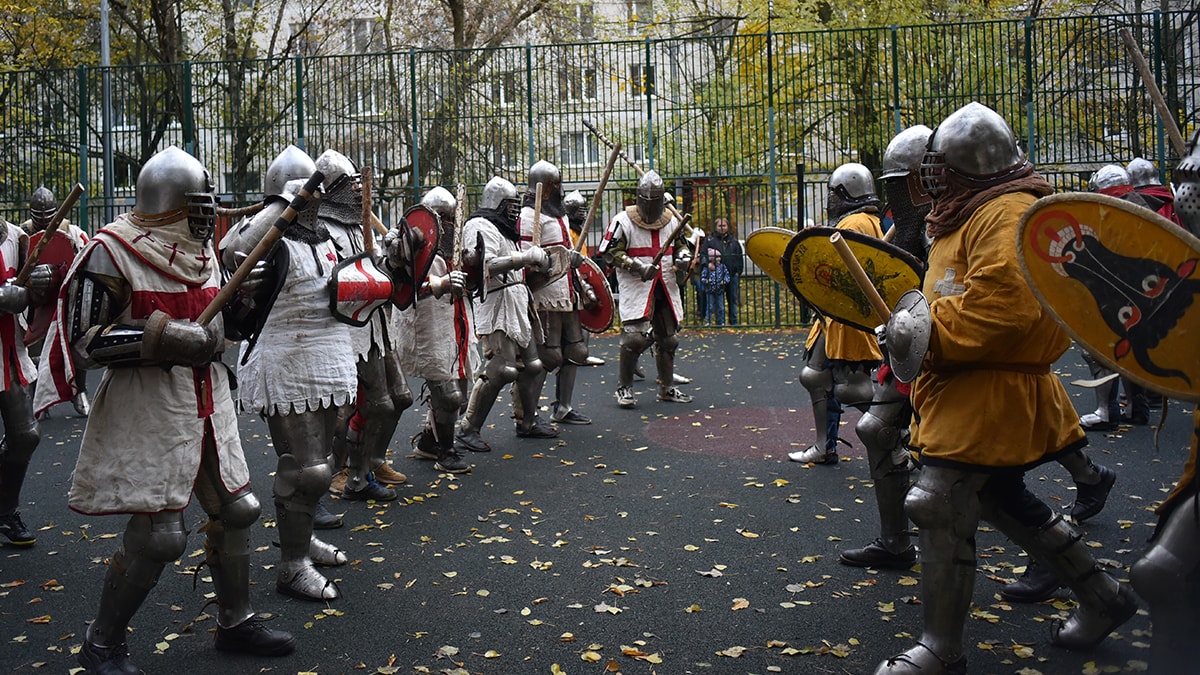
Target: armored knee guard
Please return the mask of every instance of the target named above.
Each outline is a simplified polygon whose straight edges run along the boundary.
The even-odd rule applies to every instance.
[[[238,625],[253,615],[249,597],[249,568],[250,546],[249,528],[258,520],[261,510],[258,500],[248,488],[221,505],[219,520],[213,520],[204,527],[205,535],[206,561],[210,568],[219,610],[218,620],[221,626],[230,627]]]
[[[1197,496],[1193,495],[1174,507],[1149,550],[1131,567],[1131,581],[1138,594],[1149,604],[1153,630],[1151,645],[1151,671],[1159,673],[1188,672],[1200,658],[1200,643],[1194,639],[1200,627],[1196,609],[1200,604],[1200,526],[1195,513]]]
[[[618,372],[620,387],[630,387],[633,381],[638,359],[643,352],[653,343],[649,334],[647,321],[631,322],[624,326],[619,342],[620,348]]]
[[[463,401],[461,392],[455,380],[427,381],[430,405],[435,421],[440,422],[448,421],[452,423],[457,419],[458,413]]]
[[[874,393],[870,372],[862,365],[848,365],[844,363],[833,362],[831,369],[834,380],[834,396],[840,403],[858,408],[861,412],[865,412],[869,409]]]
[[[563,351],[561,346],[539,345],[538,352],[542,367],[547,372],[553,371],[560,367],[563,361]]]

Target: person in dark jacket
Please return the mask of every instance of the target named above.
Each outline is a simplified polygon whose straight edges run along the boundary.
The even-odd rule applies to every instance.
[[[713,248],[721,253],[720,260],[728,270],[730,279],[725,288],[724,295],[727,308],[728,325],[738,325],[738,308],[740,304],[740,293],[739,280],[744,270],[744,260],[743,249],[736,235],[732,232],[728,219],[723,217],[719,217],[714,220],[714,232],[706,238],[701,248],[702,252]],[[705,259],[700,262],[706,267],[709,261]],[[712,316],[713,308],[709,307],[709,315]]]

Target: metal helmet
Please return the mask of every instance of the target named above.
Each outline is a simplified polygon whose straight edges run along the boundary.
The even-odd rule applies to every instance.
[[[148,225],[164,225],[178,220],[186,216],[191,236],[200,241],[206,241],[212,234],[216,218],[216,200],[210,174],[197,159],[176,146],[172,145],[154,155],[143,166],[136,182],[134,214]]]
[[[882,179],[906,177],[911,174],[919,174],[920,165],[926,151],[929,139],[933,132],[930,128],[919,123],[900,132],[890,141],[883,154],[882,161]]]
[[[30,198],[29,211],[34,231],[43,231],[50,222],[58,208],[59,204],[52,191],[43,185],[36,189]]]
[[[1176,186],[1174,206],[1179,220],[1192,234],[1200,236],[1200,128],[1197,128],[1189,142],[1187,153],[1180,161],[1172,173],[1172,178]]]
[[[580,191],[575,190],[564,196],[564,205],[568,219],[572,228],[578,230],[582,225],[587,215],[588,203]]]
[[[536,186],[539,182],[543,184],[542,207],[542,213],[557,218],[565,215],[565,208],[563,204],[563,193],[561,172],[557,166],[545,160],[539,160],[528,171],[528,187],[525,204],[532,205],[536,190]]]
[[[436,248],[446,259],[450,258],[453,251],[453,240],[456,221],[457,200],[449,190],[439,185],[427,191],[420,203],[438,215],[439,223],[439,236]]]
[[[952,113],[935,129],[929,143],[929,149],[921,163],[921,177],[927,191],[936,199],[947,190],[949,174],[954,174],[968,184],[980,189],[1007,182],[1012,174],[1026,167],[1027,161],[1017,144],[1015,134],[1006,120],[993,110],[977,102],[971,102]]]
[[[1094,192],[1098,192],[1120,186],[1127,186],[1131,185],[1130,176],[1123,167],[1115,164],[1110,164],[1102,167],[1093,173],[1089,180],[1089,191]]]
[[[932,209],[932,198],[925,189],[920,179],[920,167],[932,130],[924,125],[915,125],[897,134],[886,148],[882,159],[883,173],[882,177],[883,187],[896,231],[891,242],[922,260],[926,260],[931,241],[926,234],[925,217]]]
[[[357,165],[347,156],[335,150],[330,149],[322,153],[315,162],[316,169],[324,174],[323,187],[325,194],[323,199],[327,202],[350,204],[361,204],[361,176]]]
[[[480,204],[481,208],[493,210],[499,213],[508,220],[510,226],[515,227],[519,219],[520,207],[520,197],[514,184],[499,176],[491,178],[484,188]]]
[[[639,216],[645,224],[654,224],[662,217],[666,204],[665,196],[666,190],[664,181],[656,171],[652,170],[645,172],[640,178],[636,188],[636,206]]]
[[[1134,188],[1156,185],[1161,185],[1158,171],[1153,163],[1143,158],[1138,157],[1129,162],[1126,167],[1126,170],[1129,175],[1131,183]]]
[[[869,169],[860,163],[846,163],[836,168],[830,176],[828,183],[827,215],[831,219],[838,219],[850,213],[872,206],[878,206],[879,200],[875,190],[874,179]]]
[[[283,195],[285,186],[289,181],[309,177],[316,171],[316,165],[308,154],[295,145],[288,145],[268,166],[264,180],[264,198],[277,197]]]

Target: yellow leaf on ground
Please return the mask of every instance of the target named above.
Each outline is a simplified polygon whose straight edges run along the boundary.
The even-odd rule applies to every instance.
[[[747,599],[743,598],[734,598],[731,609],[734,611],[745,609],[749,607],[750,603]]]

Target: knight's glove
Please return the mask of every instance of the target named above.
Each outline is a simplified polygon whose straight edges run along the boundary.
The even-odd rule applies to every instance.
[[[0,313],[15,314],[23,312],[29,306],[31,294],[28,288],[22,286],[18,286],[8,283],[0,287]]]
[[[586,283],[581,285],[580,292],[581,303],[584,309],[592,309],[599,303],[599,299],[591,285]]]
[[[677,250],[674,255],[674,264],[678,267],[688,267],[690,264],[693,257],[691,250],[685,247],[684,247]]]
[[[659,273],[660,269],[658,265],[646,263],[636,258],[629,257],[629,268],[632,273],[639,276],[642,281],[650,281]]]
[[[573,249],[569,249],[569,257],[570,267],[573,269],[577,269],[584,264],[584,256],[578,251]]]
[[[886,361],[887,358],[888,351],[887,348],[887,324],[881,324],[874,327],[874,332],[877,343]]]
[[[26,285],[30,294],[30,304],[37,305],[43,304],[49,296],[54,295],[61,284],[62,276],[57,265],[41,264],[35,266],[31,272]]]
[[[467,281],[467,276],[465,272],[458,270],[454,270],[443,276],[434,276],[429,278],[429,285],[430,291],[435,298],[441,298],[448,290],[456,297],[461,297],[464,293]]]
[[[383,237],[383,245],[388,265],[394,269],[404,268],[413,258],[413,242],[411,237],[406,233],[413,232],[402,217],[399,223],[391,228]]]
[[[238,293],[244,304],[251,308],[256,306],[261,294],[273,286],[274,276],[274,267],[266,260],[259,260],[251,269],[241,284],[238,288]],[[239,252],[235,255],[239,265],[247,257],[244,253]]]
[[[531,246],[512,255],[512,258],[517,267],[522,267],[533,268],[539,271],[545,271],[549,269],[550,261],[548,256],[543,248],[539,246]]]
[[[163,311],[157,309],[147,320],[144,331],[142,347],[142,358],[147,361],[176,364],[197,367],[211,363],[221,343],[221,336],[216,330],[215,321],[205,326],[189,320],[173,319]]]

